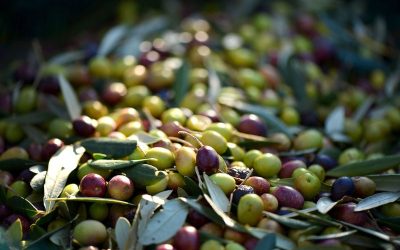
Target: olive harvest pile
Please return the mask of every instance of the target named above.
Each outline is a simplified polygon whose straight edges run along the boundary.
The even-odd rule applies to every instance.
[[[46,60],[37,55],[13,66],[0,92],[0,249],[138,249],[175,250],[348,249],[397,249],[400,244],[400,173],[400,145],[398,141],[400,128],[399,72],[390,55],[393,49],[383,41],[374,40],[373,29],[361,23],[364,33],[338,26],[327,16],[289,12],[279,8],[271,13],[259,13],[239,22],[224,22],[212,15],[189,17],[174,23],[164,16],[157,16],[133,25],[118,25],[107,32],[95,51],[86,49],[65,52]]]

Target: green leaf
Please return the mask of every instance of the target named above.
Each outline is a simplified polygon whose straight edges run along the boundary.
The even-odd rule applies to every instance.
[[[126,176],[130,178],[134,181],[135,185],[138,185],[139,187],[143,187],[154,184],[155,183],[163,179],[164,178],[162,175],[158,175],[158,169],[155,167],[151,165],[147,164],[139,164],[131,168],[123,170],[122,172],[126,174]]]
[[[272,184],[275,186],[287,186],[294,187],[294,178],[285,178],[281,179],[271,179],[270,182]],[[325,192],[329,192],[331,190],[331,186],[330,186],[325,183],[321,182],[321,191]]]
[[[278,233],[275,234],[276,240],[276,247],[280,249],[289,250],[291,250],[295,248],[295,245],[292,240]],[[267,235],[272,233],[271,232],[264,229],[253,227],[242,227],[246,230],[244,232],[249,234],[256,238],[261,239]]]
[[[284,215],[284,217],[286,217],[290,218],[290,215],[292,214],[296,214],[301,217],[307,219],[309,223],[310,222],[320,225],[325,226],[329,226],[340,227],[340,224],[329,219],[327,219],[322,216],[321,216],[307,212],[304,211],[308,209],[300,210],[298,210],[290,208],[284,208],[286,209],[293,212],[291,214]]]
[[[77,168],[80,159],[85,151],[83,147],[71,145],[67,145],[58,150],[51,158],[49,162],[44,188],[44,205],[48,213],[54,206],[55,202],[47,200],[50,198],[57,198],[61,193],[66,184],[68,178],[70,173]]]
[[[7,230],[5,234],[7,239],[11,245],[20,247],[21,242],[23,237],[22,224],[20,219],[17,219]]]
[[[223,101],[222,104],[236,109],[242,112],[251,113],[257,115],[266,122],[270,129],[277,132],[281,132],[285,134],[290,138],[293,138],[293,135],[288,127],[278,118],[270,112],[264,107],[256,105],[249,104],[237,101],[231,102],[227,102]]]
[[[398,232],[400,231],[400,217],[382,217],[377,219],[379,223],[389,227],[395,231]]]
[[[111,160],[99,159],[101,160],[97,160],[90,162],[89,161],[89,166],[94,167],[92,168],[98,169],[113,170],[118,169],[129,168],[144,162],[151,161],[152,159],[129,160]]]
[[[281,152],[280,151],[279,156],[291,157],[289,156],[298,156],[310,154],[314,153],[319,149],[317,148],[310,148],[312,149],[298,150],[294,150],[285,152]]]
[[[34,126],[30,125],[22,125],[21,127],[24,132],[28,137],[30,139],[34,142],[40,144],[45,143],[43,142],[47,141],[48,137],[43,131],[39,129]]]
[[[126,248],[126,244],[128,240],[129,236],[129,233],[131,225],[129,221],[124,217],[119,217],[115,226],[115,231],[116,241],[118,245],[119,249],[124,249]]]
[[[148,145],[151,144],[155,143],[161,140],[161,138],[142,131],[140,131],[134,134],[135,137],[136,135],[138,142],[140,142]]]
[[[49,65],[50,64],[63,65],[78,61],[83,60],[85,57],[86,56],[84,51],[69,51],[57,55],[48,60]]]
[[[400,164],[400,155],[392,155],[386,156],[381,158],[355,162],[336,167],[332,169],[327,172],[327,176],[337,177],[344,176],[360,176],[377,173],[382,172],[391,168],[395,167]]]
[[[193,197],[197,197],[201,195],[202,195],[202,191],[194,180],[187,176],[184,176],[184,180],[185,184],[183,187],[183,188],[187,193],[189,195]]]
[[[325,214],[327,213],[341,201],[333,201],[328,197],[321,197],[317,202],[316,206],[319,212],[323,214]]]
[[[276,243],[276,238],[275,234],[271,233],[266,235],[260,240],[258,242],[254,250],[270,250],[275,249]]]
[[[206,194],[204,194],[204,197],[205,199],[218,216],[220,216],[224,222],[226,226],[244,231],[241,229],[242,225],[241,225],[226,214],[211,198],[211,197]]]
[[[38,225],[36,224],[32,224],[30,227],[29,235],[29,239],[31,240],[35,240],[41,237],[47,233],[47,231]]]
[[[24,198],[19,196],[13,196],[8,199],[6,204],[14,211],[31,218],[37,215],[39,212],[33,204]]]
[[[400,186],[398,185],[400,182],[400,174],[384,174],[380,175],[368,175],[366,176],[375,182],[377,191],[390,191],[395,192],[400,191]]]
[[[30,167],[38,164],[39,163],[31,160],[22,159],[14,158],[12,159],[0,160],[0,170],[9,171],[13,171],[11,172],[24,170]]]
[[[283,225],[293,229],[302,229],[307,228],[311,226],[311,224],[307,222],[295,219],[289,218],[265,211],[262,213],[268,217],[278,222]]]
[[[205,206],[201,204],[195,199],[189,199],[182,197],[178,198],[185,203],[197,212],[201,214],[209,219],[213,222],[219,225],[224,226],[225,226],[225,224],[223,220],[221,218],[214,210],[207,206]]]
[[[115,199],[108,198],[92,197],[66,197],[62,198],[49,198],[46,200],[51,201],[66,201],[85,202],[95,202],[100,203],[117,204],[121,205],[136,206],[133,204],[128,202]]]
[[[325,121],[325,132],[328,136],[332,134],[338,133],[342,133],[344,129],[345,115],[345,110],[343,106],[340,106],[332,110]]]
[[[188,207],[182,202],[178,199],[173,200],[169,200],[163,205],[163,209],[154,215],[147,224],[145,231],[139,235],[139,242],[144,245],[155,244],[163,242],[169,239],[176,234],[176,233],[182,226],[185,222],[188,212]]]
[[[357,211],[362,211],[377,207],[393,202],[397,201],[400,197],[400,192],[381,192],[365,198],[358,203],[355,208],[354,211],[359,212]]]
[[[354,113],[352,117],[352,119],[356,122],[360,122],[365,116],[368,112],[374,102],[375,101],[373,97],[369,96],[366,100],[363,101],[362,105],[360,105]]]
[[[39,226],[43,226],[49,223],[53,220],[58,216],[58,213],[57,208],[59,207],[56,207],[56,208],[49,212],[44,215],[37,220],[36,220],[35,224]]]
[[[63,98],[65,103],[71,120],[74,120],[78,118],[81,114],[82,108],[79,102],[75,92],[71,85],[63,75],[59,75],[58,78],[61,90],[62,93],[64,98]]]
[[[46,95],[44,99],[44,101],[46,104],[46,106],[50,112],[58,117],[66,120],[70,119],[68,112],[62,102],[54,96],[50,95]]]
[[[208,92],[207,94],[209,103],[213,106],[216,104],[217,100],[221,90],[221,82],[217,73],[213,67],[212,64],[212,62],[208,60],[207,62],[208,78]]]
[[[126,25],[121,25],[123,24],[115,26],[108,31],[102,39],[100,43],[99,48],[97,52],[97,56],[101,57],[105,57],[106,56],[114,49],[115,49],[118,44],[127,33],[129,29],[127,28],[130,28]]]
[[[14,115],[9,117],[3,120],[10,122],[21,124],[36,124],[44,122],[49,120],[54,117],[52,114],[46,111],[34,111],[36,112],[31,112],[26,114]]]
[[[134,140],[123,140],[108,138],[92,138],[81,141],[81,145],[90,153],[102,153],[114,158],[121,158],[130,155],[136,148],[137,142]]]
[[[212,181],[206,173],[203,173],[203,176],[208,193],[209,193],[212,200],[221,211],[225,212],[229,212],[229,201],[225,194],[219,186]]]
[[[364,227],[359,226],[349,223],[342,221],[337,221],[340,223],[344,225],[358,230],[359,231],[364,233],[375,237],[385,241],[392,242],[392,240],[391,236],[388,235],[371,229]]]
[[[31,180],[30,183],[31,188],[36,191],[38,191],[38,192],[43,190],[46,176],[47,171],[37,173]]]
[[[316,236],[317,235],[306,236],[306,239],[309,240],[324,240],[333,239],[337,239],[341,238],[346,237],[353,234],[357,232],[357,230],[351,230],[349,231],[342,232],[331,234],[320,235]]]
[[[183,99],[186,95],[189,89],[189,78],[190,66],[187,60],[183,60],[181,67],[177,70],[176,75],[176,79],[173,85],[174,96],[173,101],[173,105],[175,106],[179,106]]]

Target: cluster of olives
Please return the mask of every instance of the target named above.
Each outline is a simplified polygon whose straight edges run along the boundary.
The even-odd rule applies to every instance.
[[[91,137],[107,137],[119,140],[137,140],[138,144],[124,160],[144,160],[156,170],[157,181],[149,183],[136,183],[121,171],[95,168],[90,164],[97,156],[85,152],[76,170],[72,172],[61,194],[60,198],[83,197],[109,198],[138,205],[144,194],[154,195],[168,189],[173,191],[172,197],[179,197],[186,184],[185,177],[199,183],[204,172],[218,186],[230,201],[232,218],[242,224],[288,236],[299,245],[314,244],[349,247],[338,240],[307,241],[302,238],[306,233],[283,225],[266,214],[286,215],[287,208],[301,210],[315,207],[319,198],[328,197],[333,201],[341,201],[325,216],[360,226],[372,226],[371,214],[354,211],[357,200],[376,194],[376,183],[366,176],[331,178],[325,173],[330,169],[353,162],[383,157],[383,143],[400,130],[400,109],[393,103],[376,117],[368,116],[360,122],[350,118],[370,92],[381,92],[385,78],[384,72],[379,68],[338,94],[337,101],[347,109],[343,133],[351,141],[337,142],[320,129],[333,106],[319,101],[335,89],[332,78],[325,68],[337,69],[333,45],[325,35],[324,25],[310,15],[302,14],[294,18],[292,36],[279,38],[273,29],[274,21],[268,14],[259,14],[239,27],[238,32],[218,37],[209,22],[203,19],[188,19],[182,22],[178,32],[170,32],[140,45],[141,57],[126,56],[122,58],[93,56],[68,65],[23,63],[14,70],[14,80],[22,84],[20,89],[1,92],[0,111],[8,115],[0,123],[0,162],[14,159],[29,160],[45,165],[63,146]],[[172,239],[157,246],[156,250],[217,249],[238,250],[255,248],[260,240],[250,235],[218,224],[194,210],[190,210],[185,224]],[[72,235],[74,247],[89,249],[110,247],[108,227],[113,229],[119,217],[135,218],[136,206],[98,202],[86,203],[67,203],[73,213],[86,214],[73,223]],[[284,46],[284,38],[292,44],[295,57],[303,63],[306,80],[306,94],[316,105],[314,110],[302,110],[278,70],[278,53]],[[29,201],[38,209],[45,211],[43,203],[43,186],[39,189],[31,183],[37,174],[27,168],[20,172],[9,169],[0,171],[0,185],[5,187],[5,200],[17,195]],[[233,108],[225,103],[225,99],[256,104],[263,108],[276,111],[276,115],[284,125],[296,131],[293,138],[282,132],[274,130],[261,116]],[[15,212],[2,200],[0,206],[0,219],[5,229],[19,219],[24,233],[24,240],[30,242],[34,223],[45,214],[32,218]],[[61,92],[59,73],[64,75],[74,88],[82,107],[81,115],[70,119],[62,106],[69,101]],[[228,75],[230,86],[222,86],[215,104],[209,101],[209,60],[217,71]],[[183,96],[177,96],[172,89],[184,60],[190,63],[187,82],[188,90]],[[49,232],[68,224],[68,220],[60,211],[53,220],[41,226]],[[382,206],[379,211],[390,218],[400,216],[400,203],[393,202]],[[319,228],[320,235],[341,232],[340,227]],[[139,140],[143,134],[157,139],[149,144]],[[384,226],[385,233],[394,235],[398,233]],[[202,234],[211,235],[216,238],[201,239]],[[18,121],[18,117],[29,117],[33,120]],[[259,145],[260,141],[270,140],[271,144]],[[257,64],[264,57],[268,59],[266,63]],[[200,204],[206,204],[203,198],[197,197]],[[183,101],[175,104],[176,97]],[[213,43],[221,43],[220,48]]]

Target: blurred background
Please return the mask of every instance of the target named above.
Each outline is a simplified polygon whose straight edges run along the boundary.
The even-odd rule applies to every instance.
[[[327,13],[342,26],[351,28],[355,20],[360,20],[367,25],[373,24],[377,20],[382,20],[389,35],[387,41],[393,46],[398,45],[400,38],[400,15],[398,15],[400,8],[400,1],[392,0],[379,1],[369,0],[362,1],[314,0],[274,1],[250,0],[235,0],[219,1],[205,0],[201,1],[193,0],[182,1],[178,0],[135,0],[129,1],[125,0],[113,1],[83,0],[78,1],[64,0],[37,0],[33,1],[19,0],[5,0],[0,2],[0,65],[8,64],[11,60],[26,57],[26,50],[31,48],[34,39],[40,42],[46,56],[51,55],[62,48],[69,48],[93,41],[98,41],[107,29],[119,23],[129,23],[133,24],[137,21],[146,17],[158,14],[166,14],[178,19],[197,13],[207,14],[220,12],[240,18],[244,18],[256,11],[269,11],[272,5],[284,3],[292,11],[306,10],[317,14]]]

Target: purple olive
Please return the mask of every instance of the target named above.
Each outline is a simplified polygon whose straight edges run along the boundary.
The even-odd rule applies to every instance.
[[[345,196],[352,196],[355,191],[355,186],[353,181],[351,178],[344,176],[339,178],[332,184],[331,193],[331,199],[335,201],[340,199],[344,197]]]
[[[301,194],[300,192],[293,188],[288,186],[277,186],[272,192],[272,193],[277,199],[280,207],[289,207],[297,209],[301,209],[303,206],[304,202],[304,198]]]
[[[249,114],[251,115],[246,115],[242,116],[239,123],[237,128],[240,132],[257,135],[264,136],[265,136],[267,132],[267,128],[264,122],[257,116],[253,114]]]
[[[217,171],[219,167],[219,158],[218,154],[212,147],[208,146],[202,146],[198,151],[196,157],[196,165],[197,165],[200,172],[204,172],[208,174],[213,173]]]

